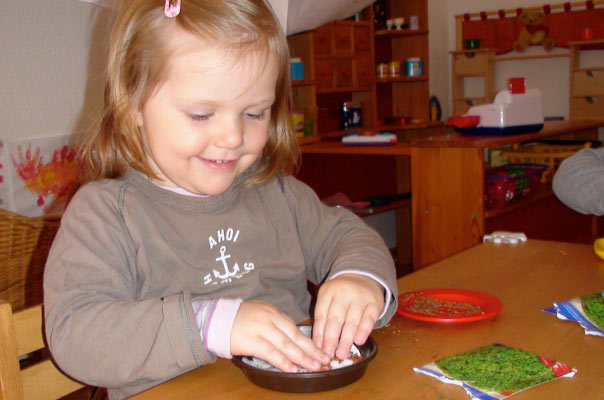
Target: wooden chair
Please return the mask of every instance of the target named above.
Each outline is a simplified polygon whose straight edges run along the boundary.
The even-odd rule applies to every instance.
[[[21,369],[19,361],[19,357],[45,348],[43,329],[43,321],[42,306],[38,305],[13,313],[10,304],[0,299],[0,400],[46,400],[57,399],[74,392],[85,386],[75,381],[63,374],[50,359],[42,357],[41,361],[33,362]]]

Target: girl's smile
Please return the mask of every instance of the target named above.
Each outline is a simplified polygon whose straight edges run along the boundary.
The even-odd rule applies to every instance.
[[[155,182],[162,186],[176,186],[197,194],[216,195],[225,192],[237,177],[249,168],[261,155],[268,138],[271,121],[271,108],[275,99],[275,91],[278,74],[278,64],[275,57],[261,50],[231,53],[209,43],[200,42],[182,33],[175,33],[174,43],[195,44],[189,46],[187,51],[176,52],[169,62],[168,76],[141,107],[138,117],[150,166],[159,178]]]
[[[208,168],[223,169],[228,169],[233,168],[236,164],[236,160],[224,160],[206,159],[201,157],[197,157],[201,162],[206,164]]]

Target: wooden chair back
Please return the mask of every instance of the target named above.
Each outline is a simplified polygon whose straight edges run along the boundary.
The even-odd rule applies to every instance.
[[[13,313],[10,304],[0,299],[0,400],[45,400],[58,399],[85,386],[75,381],[63,374],[48,357],[21,369],[19,361],[19,357],[45,348],[43,329],[43,317],[41,305],[30,307]]]

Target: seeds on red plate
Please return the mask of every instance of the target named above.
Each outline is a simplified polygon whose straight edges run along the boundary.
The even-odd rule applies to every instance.
[[[410,302],[406,309],[413,312],[421,314],[439,317],[450,317],[467,316],[479,314],[483,314],[484,312],[480,306],[472,303],[461,301],[442,300],[425,296],[421,293],[412,293],[400,298],[404,302]]]

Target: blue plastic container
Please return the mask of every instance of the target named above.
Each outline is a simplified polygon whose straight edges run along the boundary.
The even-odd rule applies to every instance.
[[[300,58],[291,58],[290,61],[290,69],[291,79],[294,80],[303,80],[304,78],[304,66]]]
[[[406,59],[405,64],[405,75],[409,77],[418,77],[422,76],[423,72],[422,63],[421,59],[416,57],[412,57],[414,58],[410,58]]]

